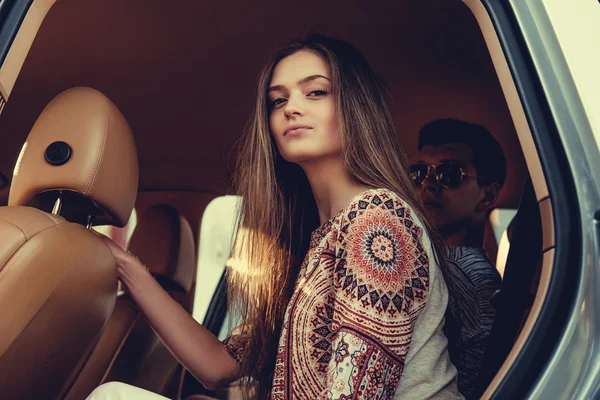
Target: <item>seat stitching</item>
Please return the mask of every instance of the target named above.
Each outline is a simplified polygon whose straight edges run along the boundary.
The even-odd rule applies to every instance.
[[[34,208],[33,209],[35,210],[46,217],[47,218],[51,221],[54,225],[55,226],[62,224],[62,222],[57,223],[57,222],[48,215],[49,214],[41,210]],[[46,228],[43,230],[47,229],[49,228]]]
[[[24,331],[26,331],[29,326],[30,326],[49,300],[57,293],[54,291],[47,297],[37,310],[32,316],[25,326],[19,332],[15,339],[19,338]],[[14,342],[13,342],[5,349],[7,350],[11,349],[10,348]],[[58,284],[62,283],[63,280],[64,282],[65,277],[64,275],[61,280]]]
[[[1,216],[0,215],[0,219],[2,219],[8,222],[17,228],[21,231],[25,239],[28,241],[34,236],[46,231],[46,230],[57,227],[61,225],[63,225],[63,223],[57,223],[48,216],[47,214],[40,210],[34,209],[36,210],[41,213],[42,213],[53,222],[54,222],[54,225],[49,226],[36,232],[30,237],[28,237],[25,233],[20,227],[9,220]]]
[[[0,216],[0,220],[1,219],[7,222],[21,231],[22,234],[26,241],[28,238],[24,231],[17,225],[13,223],[13,222],[9,220],[4,217]]]
[[[18,335],[15,337],[17,338],[29,327],[46,304],[56,293],[56,290],[49,295],[39,307],[38,309],[24,327],[20,330]],[[64,274],[56,286],[55,289],[63,283],[66,278],[67,274]],[[55,225],[44,229],[36,233],[38,234],[44,231],[53,227],[59,226],[60,225]],[[15,252],[10,258],[5,265],[9,264],[16,254]],[[12,346],[12,342],[6,349],[7,351]],[[6,219],[0,216],[0,218],[6,220]],[[9,222],[11,221],[6,221]]]
[[[84,194],[89,195],[94,182],[98,172],[105,148],[107,136],[108,122],[108,111],[106,101],[105,99],[103,102],[104,113],[103,118],[102,138],[102,142],[99,155],[85,190]]]

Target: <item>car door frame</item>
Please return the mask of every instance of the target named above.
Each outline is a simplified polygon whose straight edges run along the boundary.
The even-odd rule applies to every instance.
[[[557,356],[567,340],[573,340],[573,326],[581,316],[583,278],[590,268],[588,260],[598,256],[598,223],[600,204],[598,182],[592,175],[598,152],[583,153],[582,149],[591,132],[581,121],[582,115],[586,121],[578,94],[567,69],[553,70],[540,61],[545,56],[547,61],[566,66],[559,46],[550,52],[548,46],[556,46],[551,29],[527,17],[532,2],[480,0],[491,21],[520,100],[530,130],[554,212],[551,217],[554,228],[554,257],[547,283],[547,294],[529,335],[493,391],[483,398],[543,398],[551,392],[539,390],[550,382],[548,372],[557,362]],[[572,395],[574,388],[553,386],[554,394]],[[590,190],[582,190],[581,179],[596,183]],[[559,78],[570,83],[559,90],[554,84]],[[571,104],[567,112],[557,112],[561,104]],[[574,163],[574,153],[583,155]],[[538,35],[535,42],[530,38],[536,31]],[[563,366],[565,374],[570,372]]]

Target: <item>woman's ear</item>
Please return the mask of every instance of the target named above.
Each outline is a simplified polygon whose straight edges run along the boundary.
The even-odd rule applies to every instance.
[[[487,213],[493,209],[497,204],[500,192],[500,187],[498,183],[493,183],[484,187],[484,196],[477,206],[476,211]]]

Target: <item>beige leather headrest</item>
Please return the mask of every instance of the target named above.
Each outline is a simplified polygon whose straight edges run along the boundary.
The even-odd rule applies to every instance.
[[[161,284],[169,285],[174,282],[175,287],[164,287],[168,290],[189,292],[192,286],[196,266],[195,249],[195,243],[192,230],[188,222],[173,207],[166,205],[157,205],[146,211],[139,219],[129,245],[129,250],[141,260]]]
[[[92,201],[101,211],[94,219],[94,224],[106,224],[124,226],[130,217],[137,194],[138,182],[138,160],[132,133],[127,121],[118,109],[106,96],[94,89],[82,87],[77,87],[65,91],[52,100],[46,107],[36,121],[23,147],[15,168],[8,205],[30,205],[34,198],[44,192],[60,190],[77,193]]]

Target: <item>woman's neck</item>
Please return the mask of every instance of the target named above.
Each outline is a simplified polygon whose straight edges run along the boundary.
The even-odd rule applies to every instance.
[[[337,214],[349,204],[354,197],[364,191],[370,189],[370,187],[354,182],[351,178],[341,158],[336,157],[322,159],[301,165],[305,172],[309,181],[318,209],[321,225]]]

